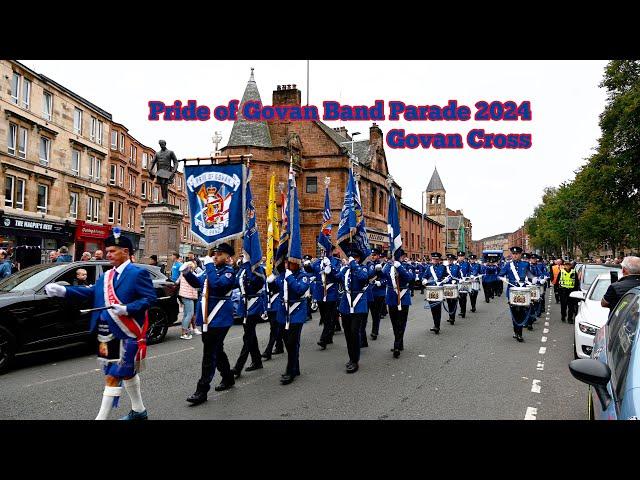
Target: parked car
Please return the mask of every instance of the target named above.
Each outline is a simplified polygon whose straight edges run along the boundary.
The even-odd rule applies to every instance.
[[[592,284],[598,275],[612,271],[616,271],[620,277],[621,275],[621,266],[619,265],[586,264],[581,264],[576,267],[576,277],[581,290],[586,294]]]
[[[64,285],[73,285],[78,268],[87,270],[87,284],[94,284],[96,279],[112,266],[106,260],[104,261],[80,261],[68,263],[42,264],[23,269],[0,282],[0,374],[7,371],[15,355],[82,342],[93,342],[96,336],[88,331],[91,317],[90,313],[81,313],[81,310],[93,307],[90,299],[84,304],[71,306],[64,298],[49,298],[44,291],[44,285],[54,282]],[[135,264],[149,271],[159,300],[149,311],[149,326],[147,334],[147,344],[159,343],[164,339],[168,329],[177,319],[178,312],[177,291],[176,285],[160,272],[158,267],[142,264]]]
[[[640,349],[638,342],[640,311],[640,287],[636,287],[623,296],[611,313],[606,324],[596,334],[591,358],[573,360],[569,365],[570,372],[576,379],[589,385],[589,419],[640,419]]]
[[[602,327],[607,321],[610,310],[601,306],[601,300],[611,283],[610,274],[606,273],[597,276],[586,293],[579,291],[571,292],[570,297],[581,300],[574,324],[574,358],[589,358],[593,348],[594,337],[598,329]]]

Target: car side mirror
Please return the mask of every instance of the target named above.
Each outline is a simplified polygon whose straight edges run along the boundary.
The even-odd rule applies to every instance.
[[[593,386],[596,391],[603,410],[607,409],[612,399],[605,386],[609,383],[611,376],[611,370],[606,364],[594,359],[578,359],[570,362],[569,367],[572,376],[578,380],[589,385]]]
[[[585,299],[585,293],[581,291],[574,291],[570,293],[570,298],[573,298],[584,301]]]

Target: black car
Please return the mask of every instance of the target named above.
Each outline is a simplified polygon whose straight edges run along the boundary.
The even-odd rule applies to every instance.
[[[65,285],[74,285],[76,281],[76,271],[81,268],[87,271],[87,284],[94,284],[97,278],[112,267],[107,260],[36,265],[22,270],[0,281],[0,373],[6,372],[15,355],[82,342],[95,342],[95,335],[88,332],[91,314],[80,312],[93,306],[90,298],[84,305],[72,305],[63,298],[49,298],[44,291],[45,284],[55,282]],[[177,321],[179,308],[177,298],[177,285],[161,273],[159,268],[149,265],[135,264],[148,270],[156,290],[158,301],[149,311],[149,325],[147,336],[147,344],[159,343],[163,340],[170,326]]]

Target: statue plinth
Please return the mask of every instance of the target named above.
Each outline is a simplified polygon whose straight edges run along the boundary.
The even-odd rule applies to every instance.
[[[181,229],[183,214],[177,206],[168,204],[152,203],[141,213],[145,223],[145,249],[146,257],[155,253],[158,257],[158,264],[166,263],[167,267],[165,272],[169,278],[173,260],[171,256],[171,251],[179,252]]]

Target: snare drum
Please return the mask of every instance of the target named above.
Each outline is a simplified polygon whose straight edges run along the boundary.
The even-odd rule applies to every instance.
[[[471,289],[471,282],[466,280],[460,280],[458,284],[458,289],[459,293],[469,293]]]
[[[515,306],[521,306],[526,307],[530,306],[531,300],[531,291],[530,287],[511,287],[509,290],[509,304]]]
[[[449,284],[447,285],[443,285],[443,295],[445,299],[454,299],[458,298],[458,285],[453,284]]]
[[[438,302],[443,301],[444,297],[444,290],[443,286],[438,286],[430,285],[425,287],[425,299],[430,302]]]
[[[528,288],[530,288],[531,296],[531,301],[538,301],[540,298],[540,290],[539,286],[535,285],[532,285]]]
[[[474,278],[471,283],[471,289],[475,291],[479,291],[480,289],[480,280],[476,278]]]

